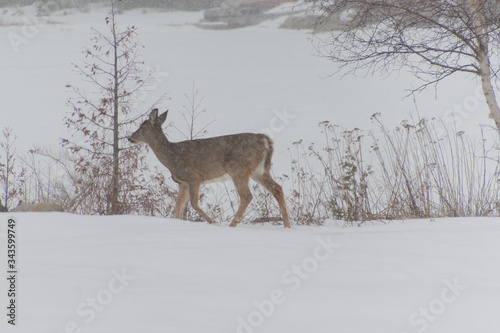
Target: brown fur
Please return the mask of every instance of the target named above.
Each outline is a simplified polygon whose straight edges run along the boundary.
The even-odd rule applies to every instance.
[[[151,112],[150,116],[129,139],[133,143],[145,143],[149,145],[161,163],[169,169],[174,180],[179,183],[179,193],[175,209],[176,218],[180,218],[189,197],[192,206],[208,223],[213,223],[213,219],[206,214],[198,205],[199,189],[204,182],[220,181],[222,177],[228,176],[233,180],[240,199],[240,206],[230,226],[236,226],[253,198],[248,185],[250,178],[254,179],[268,190],[278,201],[285,228],[290,226],[285,200],[281,186],[275,182],[270,174],[271,160],[273,152],[273,143],[271,139],[263,134],[244,133],[203,139],[184,141],[176,143],[168,141],[161,127],[167,117],[167,111],[159,117],[157,109]]]

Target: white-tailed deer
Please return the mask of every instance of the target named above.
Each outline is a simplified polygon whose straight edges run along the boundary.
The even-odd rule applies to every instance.
[[[252,199],[252,195],[248,185],[250,178],[261,184],[265,188],[274,196],[278,203],[285,227],[289,228],[290,224],[283,192],[281,186],[274,181],[270,173],[271,161],[273,150],[273,142],[269,137],[263,134],[257,134],[245,133],[179,142],[175,143],[168,140],[161,128],[166,119],[168,111],[158,116],[158,109],[154,109],[149,115],[149,119],[143,122],[137,131],[128,138],[131,143],[145,143],[149,145],[161,163],[169,169],[172,175],[172,179],[179,184],[179,192],[175,209],[175,218],[180,218],[189,198],[193,209],[203,217],[209,223],[215,222],[199,206],[198,202],[200,186],[205,183],[221,181],[231,178],[235,186],[240,199],[240,205],[230,225],[233,227],[237,225]]]

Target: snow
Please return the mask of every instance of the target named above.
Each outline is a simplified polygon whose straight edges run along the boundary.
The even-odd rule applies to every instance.
[[[444,219],[380,223],[360,228],[341,228],[342,222],[328,221],[324,227],[298,227],[286,231],[282,226],[241,224],[237,228],[176,220],[133,216],[88,217],[61,213],[0,213],[0,266],[6,271],[6,222],[11,215],[18,222],[19,268],[18,326],[11,328],[2,312],[0,332],[180,332],[260,332],[278,333],[309,332],[376,333],[451,332],[500,332],[500,224],[493,218]],[[169,122],[183,121],[180,112],[194,83],[202,96],[207,120],[217,119],[208,129],[211,136],[241,132],[271,132],[275,142],[274,170],[277,175],[289,169],[288,149],[294,141],[314,142],[321,138],[316,123],[327,119],[345,128],[370,129],[369,116],[380,111],[389,127],[406,118],[417,106],[420,117],[444,117],[447,124],[457,120],[457,128],[475,134],[480,123],[490,124],[483,98],[476,93],[477,82],[471,77],[457,76],[440,84],[437,96],[432,90],[416,95],[415,100],[402,98],[416,81],[404,71],[386,78],[327,77],[337,69],[334,64],[316,56],[307,31],[279,30],[276,21],[236,30],[218,31],[196,28],[203,13],[164,13],[137,9],[119,16],[120,23],[138,25],[146,64],[160,71],[158,81],[136,113],[146,112],[153,101],[165,92],[171,98],[161,106],[170,109]],[[0,89],[2,93],[1,127],[10,125],[18,137],[17,150],[22,153],[36,144],[58,147],[59,138],[67,134],[62,118],[68,112],[66,83],[83,84],[70,65],[82,62],[82,48],[89,45],[89,27],[102,29],[106,10],[101,8],[85,13],[57,13],[48,20],[31,18],[29,9],[21,19],[5,12],[0,20]],[[6,313],[7,279],[0,279],[1,310]],[[167,134],[175,141],[183,138],[171,128]]]
[[[307,332],[450,332],[498,332],[500,328],[500,242],[500,226],[498,219],[481,218],[399,221],[357,228],[341,228],[332,220],[322,227],[295,227],[291,230],[269,225],[240,225],[236,228],[177,220],[134,216],[87,217],[61,213],[1,213],[0,236],[2,254],[5,250],[7,217],[13,216],[17,223],[19,275],[18,324],[15,329],[7,325],[4,318],[0,326],[3,332],[64,332],[66,325],[74,325],[83,332],[270,332],[274,333]],[[5,303],[6,279],[0,285]],[[5,267],[5,254],[0,263]]]

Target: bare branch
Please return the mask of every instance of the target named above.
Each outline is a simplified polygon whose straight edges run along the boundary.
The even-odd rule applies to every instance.
[[[317,16],[317,25],[323,29],[334,20],[334,28],[326,38],[316,35],[318,53],[323,56],[340,64],[335,74],[344,75],[368,75],[378,74],[386,77],[405,67],[424,83],[411,92],[421,91],[431,85],[436,85],[442,80],[458,72],[473,74],[479,76],[492,117],[500,129],[500,112],[492,87],[492,81],[498,77],[498,68],[494,69],[490,60],[496,58],[500,51],[500,2],[491,0],[315,0],[311,13]]]

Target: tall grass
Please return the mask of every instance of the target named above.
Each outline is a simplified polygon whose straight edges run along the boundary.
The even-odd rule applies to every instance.
[[[487,140],[484,128],[479,139],[473,139],[463,132],[453,133],[437,120],[430,121],[423,119],[416,122],[405,121],[392,130],[385,127],[379,114],[372,117],[374,128],[365,135],[360,129],[346,131],[327,121],[320,123],[319,128],[324,138],[324,142],[306,145],[301,141],[295,142],[290,150],[291,158],[291,173],[282,178],[283,184],[288,190],[288,206],[293,220],[299,224],[319,224],[328,219],[344,220],[346,225],[359,225],[367,221],[377,219],[392,219],[473,216],[500,216],[499,196],[500,162],[496,133],[491,132],[492,140]],[[257,207],[262,198],[257,197]]]
[[[290,171],[274,178],[283,186],[291,219],[295,224],[320,224],[329,219],[343,220],[346,225],[358,226],[371,220],[382,220],[416,218],[479,216],[500,216],[500,154],[497,131],[483,128],[479,138],[473,138],[462,132],[455,133],[437,120],[405,121],[392,130],[385,126],[379,114],[372,115],[373,129],[365,133],[360,128],[347,131],[328,121],[320,122],[318,129],[324,139],[308,145],[301,140],[293,143],[289,149],[290,159]],[[91,183],[80,178],[72,169],[70,156],[39,150],[21,159],[22,170],[9,170],[0,162],[0,168],[3,173],[18,172],[24,176],[15,185],[23,188],[13,200],[25,203],[44,201],[53,201],[61,204],[69,211],[84,214],[93,214],[92,210],[80,204],[87,194],[86,185]],[[176,185],[169,179],[167,170],[154,170],[145,190],[137,193],[131,213],[172,217],[177,193]],[[200,196],[200,202],[203,209],[218,221],[231,221],[238,207],[238,197],[231,182],[203,187]],[[278,222],[282,219],[275,198],[255,182],[252,186],[253,200],[245,215],[244,220],[255,223],[266,222]],[[191,209],[184,211],[184,218],[195,221],[201,221],[200,216]]]
[[[385,207],[380,213],[388,218],[412,217],[471,216],[481,216],[498,215],[499,163],[498,152],[494,144],[489,147],[483,129],[479,140],[474,140],[463,132],[454,133],[447,130],[443,124],[421,120],[413,124],[406,122],[391,132],[385,127],[377,114],[372,118],[382,136],[383,147],[375,140],[376,134],[372,132],[371,137],[375,143],[373,151],[377,157],[378,176],[377,181],[381,189],[380,193],[384,195]],[[438,137],[437,125],[444,130],[445,136]]]

